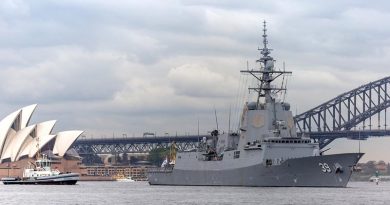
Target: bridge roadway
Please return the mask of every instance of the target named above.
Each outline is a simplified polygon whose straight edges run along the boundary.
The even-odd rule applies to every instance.
[[[146,153],[156,148],[168,148],[172,142],[176,142],[179,150],[186,150],[196,148],[198,142],[204,137],[209,137],[210,135],[189,135],[184,136],[170,136],[140,137],[104,138],[85,138],[81,137],[72,145],[80,155],[93,153],[96,154],[102,154],[125,153]]]

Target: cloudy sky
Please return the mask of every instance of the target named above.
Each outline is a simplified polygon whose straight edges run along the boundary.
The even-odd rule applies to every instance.
[[[277,60],[277,65],[280,69],[285,61],[286,69],[293,71],[293,76],[289,77],[286,99],[291,103],[293,112],[301,113],[341,93],[388,75],[390,63],[390,3],[386,1],[315,1],[308,0],[294,1],[176,0],[154,1],[120,0],[116,1],[96,0],[39,1],[1,0],[0,5],[0,116],[4,116],[23,106],[39,103],[32,122],[57,119],[56,131],[71,129],[85,130],[86,137],[139,136],[144,132],[154,132],[158,135],[196,133],[198,120],[201,134],[215,128],[214,107],[217,112],[220,128],[227,131],[229,112],[232,108],[232,126],[236,126],[239,105],[246,97],[241,85],[247,80],[239,74],[239,70],[256,66],[255,61],[258,56],[257,48],[261,41],[261,21],[267,20],[270,47],[274,49],[273,55]],[[362,149],[368,153],[365,159],[384,159],[390,161],[387,149],[390,145],[390,139],[379,138],[362,142]],[[357,151],[357,141],[340,140],[334,144],[334,152]]]

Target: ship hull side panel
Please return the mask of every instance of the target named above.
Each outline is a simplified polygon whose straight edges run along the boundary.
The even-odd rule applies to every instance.
[[[358,153],[349,153],[345,154],[339,154],[319,156],[307,157],[292,159],[287,160],[280,165],[274,166],[266,166],[260,163],[256,165],[226,170],[184,170],[174,169],[170,172],[163,172],[151,171],[148,173],[149,183],[152,185],[180,185],[203,186],[297,186],[320,187],[346,187],[352,172],[352,168],[358,161],[362,155]]]

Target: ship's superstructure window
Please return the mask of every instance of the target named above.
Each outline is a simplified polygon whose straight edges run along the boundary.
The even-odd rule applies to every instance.
[[[271,166],[272,164],[272,160],[270,159],[266,159],[266,166]]]
[[[240,151],[235,151],[234,153],[234,157],[235,159],[240,157]]]
[[[302,140],[300,139],[296,140],[298,139],[292,140],[288,139],[280,140],[274,139],[276,140],[263,140],[264,143],[283,143],[281,144],[287,143],[291,143],[298,144],[296,143],[300,144],[303,143],[308,144],[306,143],[311,143],[311,140]]]

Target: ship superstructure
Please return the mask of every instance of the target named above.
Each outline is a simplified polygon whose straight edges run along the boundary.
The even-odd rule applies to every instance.
[[[218,130],[213,131],[209,139],[205,138],[200,142],[197,150],[178,152],[174,163],[167,163],[163,168],[150,169],[148,173],[149,183],[153,185],[216,185],[239,186],[316,186],[345,187],[349,180],[353,167],[361,157],[363,153],[352,153],[328,155],[321,155],[318,143],[308,138],[298,137],[289,104],[280,100],[276,97],[278,93],[285,91],[286,87],[276,87],[271,83],[279,77],[292,72],[275,69],[275,59],[270,55],[272,50],[268,48],[267,29],[264,21],[263,34],[263,48],[259,49],[261,56],[257,61],[259,65],[259,69],[244,70],[240,72],[255,77],[257,85],[248,89],[258,94],[254,102],[245,103],[240,120],[240,125],[238,133],[229,133],[219,134]]]

